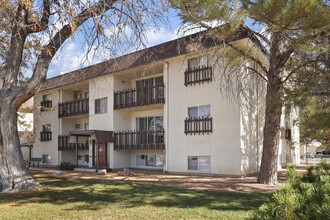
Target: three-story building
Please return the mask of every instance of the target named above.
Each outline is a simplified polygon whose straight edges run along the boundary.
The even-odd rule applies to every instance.
[[[221,84],[217,78],[225,66],[218,62],[216,54],[221,53],[216,42],[201,33],[197,33],[91,66],[56,77],[48,79],[34,99],[35,103],[41,105],[41,109],[35,112],[36,124],[35,134],[36,140],[33,152],[34,158],[43,156],[45,164],[58,165],[63,161],[74,163],[80,167],[109,167],[114,169],[127,167],[157,169],[173,172],[189,173],[193,172],[215,174],[242,175],[257,172],[261,155],[265,92],[265,84],[253,76],[247,83],[251,84],[250,100],[254,104],[254,108],[243,108],[244,104],[238,105],[219,92]],[[232,40],[240,46],[254,45],[254,40],[248,37],[248,31],[243,31]],[[258,56],[263,56],[262,51],[256,51]]]

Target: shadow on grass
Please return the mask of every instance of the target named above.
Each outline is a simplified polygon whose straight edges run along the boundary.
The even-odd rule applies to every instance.
[[[192,208],[205,208],[211,210],[215,210],[248,211],[257,208],[269,198],[271,194],[265,193],[251,193],[207,191],[194,190],[148,184],[129,182],[93,180],[62,179],[53,177],[38,178],[36,179],[43,185],[44,189],[38,192],[28,192],[13,194],[0,195],[0,204],[10,203],[14,206],[22,206],[26,204],[37,203],[49,203],[53,205],[63,205],[63,209],[68,211],[73,210],[97,210],[102,209],[106,206],[116,205],[117,207],[128,208],[147,206],[161,207]]]

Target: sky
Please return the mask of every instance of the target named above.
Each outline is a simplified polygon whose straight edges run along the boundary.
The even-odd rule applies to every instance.
[[[96,51],[92,50],[87,56],[88,59],[86,59],[86,55],[87,47],[82,43],[80,38],[82,36],[80,35],[67,39],[60,49],[56,54],[52,60],[48,69],[47,78],[51,78],[60,75],[88,66],[107,60],[113,58],[110,55],[108,59],[103,50]],[[146,38],[144,41],[146,47],[148,47],[163,43],[179,37],[178,30],[181,23],[180,19],[176,16],[176,12],[172,11],[169,20],[168,24],[164,25],[160,23],[157,28],[152,28],[146,31]],[[123,50],[121,55],[122,55],[136,51],[136,48],[131,50]],[[102,56],[100,56],[102,52]]]
[[[118,55],[114,56],[108,55],[106,51],[102,50],[93,50],[86,56],[87,47],[82,42],[83,35],[82,37],[79,33],[74,36],[66,40],[60,49],[56,54],[52,60],[48,69],[47,78],[51,78],[60,75],[88,66],[105,61],[118,56],[133,52],[137,50],[136,48],[123,49]],[[182,23],[175,10],[171,9],[168,13],[168,21],[166,25],[162,23],[157,23],[158,27],[153,28],[146,30],[146,38],[144,42],[146,47],[148,47],[163,43],[188,34],[191,34],[198,31],[197,29],[188,31],[186,32],[182,32]],[[254,29],[255,25],[252,25],[252,21],[247,20],[246,23],[250,28]],[[212,22],[212,27],[219,24],[213,23]]]

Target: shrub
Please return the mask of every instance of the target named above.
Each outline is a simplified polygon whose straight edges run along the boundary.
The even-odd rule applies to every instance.
[[[265,220],[272,219],[330,219],[330,178],[329,173],[330,165],[324,161],[318,165],[309,167],[308,166],[306,175],[296,171],[295,165],[290,165],[287,174],[287,183],[279,187],[273,195],[269,202],[263,205],[248,218],[251,219],[261,219]]]
[[[75,165],[69,162],[61,162],[59,168],[61,170],[71,171],[74,170],[75,166]]]

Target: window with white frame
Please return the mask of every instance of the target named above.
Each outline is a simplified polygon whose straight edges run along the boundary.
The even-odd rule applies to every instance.
[[[42,129],[43,132],[50,132],[51,130],[51,124],[43,124]]]
[[[188,156],[188,170],[193,171],[209,172],[210,170],[210,156]]]
[[[89,123],[84,123],[84,130],[89,130]]]
[[[136,155],[136,166],[139,167],[149,167],[162,168],[164,165],[164,155]]]
[[[204,106],[190,107],[188,109],[188,118],[203,118],[210,117],[210,105],[202,105]]]
[[[51,101],[51,95],[49,94],[45,94],[47,95],[43,95],[43,101]]]
[[[95,101],[95,114],[98,114],[107,113],[107,97],[103,98],[97,99]]]
[[[200,65],[200,57],[196,57],[198,58],[188,59],[188,70],[193,70],[194,68],[198,68]]]

